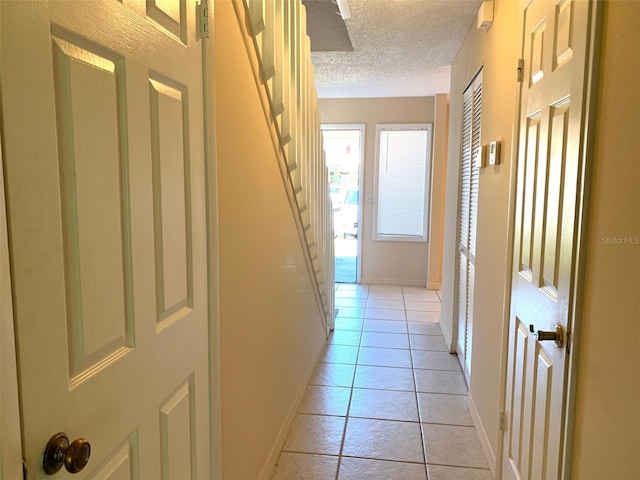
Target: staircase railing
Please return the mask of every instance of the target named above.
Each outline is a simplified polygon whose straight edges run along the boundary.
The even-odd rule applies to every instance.
[[[311,61],[310,40],[306,33],[306,10],[300,0],[232,0],[241,28],[245,28],[247,51],[250,57],[266,118],[272,129],[272,135],[282,177],[297,226],[308,270],[327,334],[333,327],[335,296],[333,233],[332,213],[329,192],[329,175],[325,160],[313,66]]]

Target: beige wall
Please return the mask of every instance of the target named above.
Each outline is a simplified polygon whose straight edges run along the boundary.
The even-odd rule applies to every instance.
[[[222,446],[223,479],[270,478],[269,471],[277,458],[297,404],[325,339],[321,316],[313,294],[293,216],[287,199],[270,136],[233,8],[229,2],[215,0],[215,80],[219,225],[219,266]]]
[[[640,240],[640,196],[638,192],[640,137],[634,133],[640,129],[640,96],[636,85],[640,69],[637,59],[640,24],[640,2],[605,1],[605,20],[601,75],[598,97],[596,138],[589,195],[586,246],[586,272],[584,289],[578,298],[577,342],[578,356],[574,443],[571,478],[582,480],[605,478],[627,479],[640,478],[640,457],[637,453],[640,442],[640,384],[638,380],[640,341],[637,324],[640,307],[640,245],[633,243]],[[477,70],[484,65],[482,143],[495,139],[503,140],[502,167],[483,169],[480,174],[472,365],[470,399],[479,431],[490,458],[500,454],[501,435],[497,427],[497,416],[503,402],[504,353],[507,346],[503,343],[509,283],[509,202],[513,184],[510,179],[511,137],[516,96],[514,83],[517,54],[519,15],[517,2],[497,0],[494,23],[487,32],[479,31],[472,26],[452,67],[449,156],[446,201],[443,279],[443,299],[441,325],[448,340],[455,335],[453,295],[455,264],[456,219],[462,91]],[[617,245],[602,239],[631,237],[631,243]]]
[[[387,123],[434,123],[435,97],[417,98],[334,99],[320,99],[319,104],[322,123],[337,124],[365,124],[364,172],[364,191],[360,193],[363,200],[366,195],[374,195],[374,184],[376,125]],[[398,284],[422,286],[427,285],[428,253],[428,242],[397,242],[372,240],[373,205],[365,202],[363,206],[363,215],[360,233],[362,237],[362,253],[361,258],[362,272],[361,279],[362,283]]]
[[[640,44],[640,2],[613,1],[605,3],[601,72],[598,99],[595,148],[589,194],[590,204],[588,211],[586,269],[582,314],[578,321],[581,334],[578,371],[573,463],[573,478],[581,480],[640,478],[640,332],[638,325],[640,318],[640,193],[640,134],[640,95],[637,84],[640,77],[640,63],[638,59]],[[616,239],[629,238],[631,243],[616,244]]]
[[[486,145],[492,140],[500,140],[502,144],[502,165],[481,169],[479,181],[478,215],[474,304],[473,313],[474,318],[470,399],[477,412],[477,419],[481,424],[481,433],[490,458],[494,463],[502,437],[498,429],[498,407],[502,401],[500,373],[503,369],[502,343],[505,301],[509,266],[508,205],[510,194],[510,160],[512,125],[516,95],[515,70],[517,55],[517,2],[499,0],[495,5],[494,23],[488,31],[477,30],[474,22],[453,64],[450,100],[449,147],[446,193],[445,236],[444,245],[441,326],[447,340],[455,345],[454,298],[454,282],[457,254],[456,238],[457,221],[459,168],[462,116],[462,93],[481,67],[483,67],[483,88],[481,142]]]

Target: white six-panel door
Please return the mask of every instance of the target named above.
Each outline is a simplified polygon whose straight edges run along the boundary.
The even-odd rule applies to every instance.
[[[575,265],[582,197],[584,99],[590,2],[566,0],[532,0],[523,6],[523,49],[524,67],[520,111],[517,198],[512,292],[510,320],[506,410],[507,421],[503,447],[503,479],[557,479],[563,476],[564,437],[567,421],[566,410],[567,376],[570,351],[567,334],[572,328]],[[562,341],[545,340],[532,332],[553,332],[556,328],[563,333]]]
[[[4,2],[2,20],[2,87],[9,236],[15,310],[24,451],[30,479],[45,478],[41,465],[42,450],[51,435],[64,431],[73,440],[82,436],[92,444],[88,467],[73,478],[110,479],[209,479],[209,438],[207,300],[201,42],[196,34],[196,2],[176,0],[106,0],[98,2]]]

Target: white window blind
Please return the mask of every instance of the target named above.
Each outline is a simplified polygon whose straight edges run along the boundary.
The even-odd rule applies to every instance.
[[[376,239],[422,240],[427,240],[428,208],[428,195],[430,183],[430,159],[431,125],[378,125],[377,206]]]

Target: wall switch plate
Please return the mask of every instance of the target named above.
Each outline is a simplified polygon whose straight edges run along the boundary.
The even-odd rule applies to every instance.
[[[482,168],[486,166],[486,146],[481,145],[475,148],[475,158],[476,164],[478,168]]]
[[[500,164],[500,141],[493,141],[489,145],[488,165],[496,165]]]
[[[365,197],[365,203],[368,204],[373,204],[374,202],[374,196],[371,194],[367,194]]]

